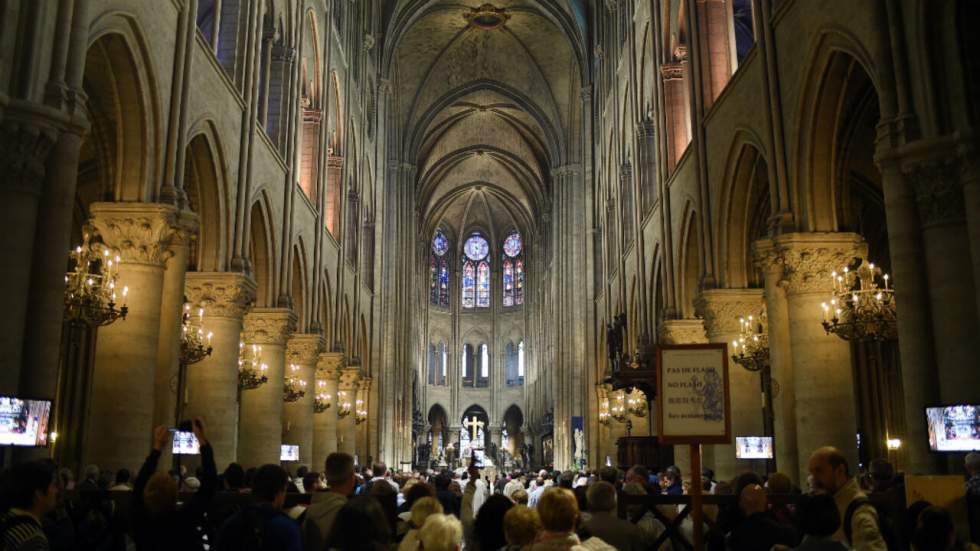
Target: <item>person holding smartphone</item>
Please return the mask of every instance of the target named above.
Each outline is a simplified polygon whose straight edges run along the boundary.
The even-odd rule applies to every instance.
[[[205,523],[205,516],[217,488],[217,472],[212,448],[207,439],[204,423],[200,418],[194,418],[191,427],[199,443],[203,473],[200,489],[182,507],[178,508],[178,484],[166,471],[157,471],[160,455],[169,438],[170,432],[165,426],[159,426],[154,429],[152,450],[138,473],[133,489],[134,505],[133,509],[136,547],[139,551],[173,550],[177,549],[193,551],[205,549],[202,534],[207,532],[200,529]]]

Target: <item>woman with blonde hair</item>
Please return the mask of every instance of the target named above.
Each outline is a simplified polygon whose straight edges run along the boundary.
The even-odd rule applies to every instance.
[[[434,497],[425,497],[417,500],[413,505],[411,509],[411,516],[409,521],[410,529],[406,534],[398,547],[398,551],[414,551],[418,549],[420,544],[419,533],[421,528],[425,523],[428,517],[435,514],[443,514],[443,508],[440,502]]]
[[[462,526],[459,520],[450,515],[432,514],[426,520],[419,533],[420,548],[425,551],[460,551],[462,540]]]
[[[599,538],[593,537],[582,543],[576,534],[576,530],[580,519],[580,515],[576,497],[570,490],[552,487],[545,490],[538,502],[536,509],[540,518],[543,530],[539,535],[535,544],[531,547],[531,551],[586,551],[590,550],[599,551],[613,550],[614,548]]]

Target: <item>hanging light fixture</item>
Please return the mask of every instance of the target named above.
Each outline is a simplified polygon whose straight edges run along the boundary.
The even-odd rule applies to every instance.
[[[346,392],[340,391],[338,394],[338,408],[337,412],[338,418],[344,418],[351,414],[352,409],[352,405],[350,401],[346,399],[347,397]]]
[[[187,366],[201,361],[212,354],[213,349],[211,344],[213,332],[204,333],[204,307],[198,307],[196,321],[192,315],[191,303],[185,303],[181,321],[180,363]]]
[[[872,263],[857,258],[858,265],[853,270],[851,266],[843,267],[841,272],[833,272],[833,293],[829,303],[822,303],[823,317],[822,324],[828,334],[832,333],[847,341],[885,341],[897,339],[897,322],[894,295],[894,290],[889,287],[889,276]]]
[[[757,318],[752,315],[739,318],[740,328],[740,333],[738,338],[732,342],[732,361],[751,372],[759,371],[769,364],[769,348],[767,328],[765,314],[761,314]]]
[[[629,415],[625,405],[624,393],[619,391],[615,399],[615,403],[610,406],[610,414],[613,419],[620,423],[626,422]]]
[[[95,327],[108,325],[121,318],[125,319],[128,313],[127,301],[129,288],[125,286],[120,287],[118,280],[119,256],[102,243],[92,242],[90,232],[85,232],[83,239],[83,243],[70,252],[70,268],[65,277],[64,310],[64,319],[71,324]],[[117,300],[122,302],[117,308]]]
[[[238,381],[240,390],[250,390],[255,389],[268,382],[268,378],[266,374],[268,368],[266,364],[262,363],[262,347],[258,345],[246,345],[244,341],[240,341],[240,350],[238,363],[239,373]]]
[[[283,397],[284,401],[290,403],[298,401],[306,394],[305,389],[308,383],[303,379],[298,377],[299,366],[295,364],[289,364],[290,375],[284,380]]]
[[[360,424],[366,421],[368,413],[364,405],[364,401],[360,399],[356,399],[356,407],[354,415],[355,424]]]
[[[626,407],[627,413],[633,416],[643,418],[647,412],[647,401],[645,396],[641,390],[637,389],[633,389],[626,398]]]
[[[324,412],[331,407],[331,395],[325,392],[326,381],[322,380],[317,380],[317,393],[314,400],[314,412],[318,414]]]
[[[611,423],[612,419],[610,413],[610,407],[608,397],[603,397],[599,404],[598,420],[601,425],[607,426]]]

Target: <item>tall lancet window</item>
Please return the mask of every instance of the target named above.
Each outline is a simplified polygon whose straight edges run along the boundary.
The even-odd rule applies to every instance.
[[[489,242],[478,232],[474,232],[466,241],[463,248],[464,258],[462,269],[462,308],[486,308],[490,306],[490,265],[488,257],[489,253]]]
[[[518,367],[517,372],[522,385],[525,374],[525,353],[524,342],[520,341],[518,345]]]
[[[473,351],[473,346],[469,344],[464,344],[461,356],[461,369],[463,384],[463,386],[473,386],[475,377],[474,376],[474,369],[473,362],[474,358]]]
[[[502,282],[503,286],[502,303],[505,308],[523,304],[524,273],[523,244],[521,236],[518,231],[514,231],[504,240],[503,249]]]
[[[479,350],[479,372],[477,378],[477,387],[487,387],[489,384],[490,368],[489,349],[487,344],[481,344]]]
[[[449,273],[448,258],[449,242],[442,229],[437,229],[431,243],[430,264],[430,303],[437,306],[449,307]]]

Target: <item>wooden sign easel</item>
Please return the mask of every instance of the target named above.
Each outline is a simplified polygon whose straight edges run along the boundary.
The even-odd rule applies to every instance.
[[[704,548],[701,471],[701,445],[706,444],[731,444],[730,390],[727,343],[710,344],[658,346],[656,367],[657,379],[657,411],[658,437],[662,443],[675,444],[688,444],[690,448],[691,474],[691,516],[693,524],[693,544],[696,551]],[[697,398],[698,390],[692,383],[689,390],[665,389],[664,368],[676,368],[672,365],[665,365],[664,352],[668,352],[668,363],[678,363],[685,376],[690,372],[691,377],[696,377],[703,373],[707,382],[707,373],[698,370],[702,368],[712,368],[722,371],[718,377],[722,396],[723,420],[712,420],[707,429],[686,434],[672,430],[672,421],[665,426],[664,421],[665,410],[675,409],[671,402],[675,398],[684,399],[683,394]],[[678,378],[672,375],[671,379]]]

